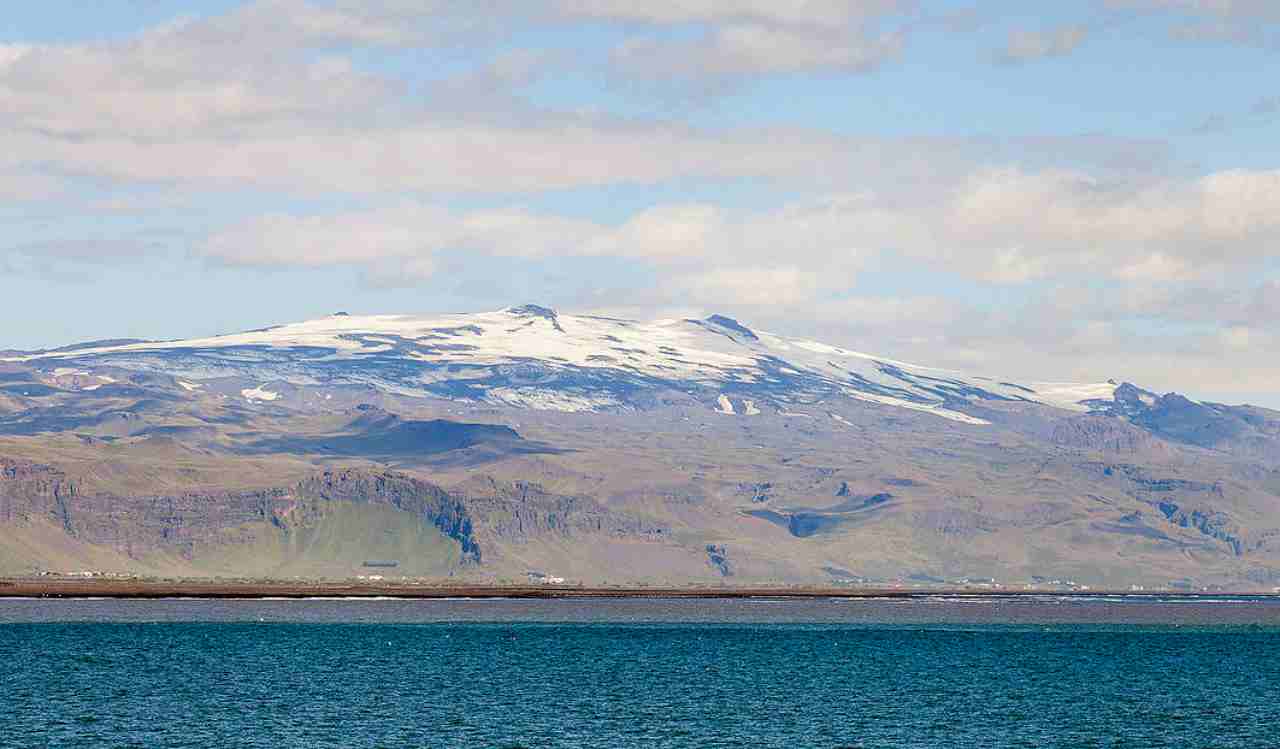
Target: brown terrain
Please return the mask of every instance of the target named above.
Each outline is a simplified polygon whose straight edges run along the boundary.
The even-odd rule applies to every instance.
[[[362,583],[188,580],[184,581],[25,579],[0,579],[0,598],[101,598],[136,599],[189,598],[203,599],[312,598],[487,599],[659,598],[690,599],[765,598],[909,599],[922,597],[1019,599],[1046,596],[1088,598],[1101,596],[1142,598],[1157,595],[1162,599],[1196,600],[1221,596],[1221,592],[1152,591],[1138,595],[1131,591],[1014,590],[965,588],[906,589],[902,588],[793,586],[779,587],[684,586],[676,587],[594,587],[545,585],[533,586],[483,586],[456,584]],[[1257,594],[1251,597],[1277,598],[1280,594]]]
[[[1259,591],[1280,589],[1280,413],[1200,403],[1123,386],[1087,414],[1027,401],[974,396],[956,402],[973,423],[816,390],[729,400],[718,392],[658,384],[626,391],[630,400],[607,408],[566,412],[346,383],[304,385],[225,375],[200,381],[97,362],[76,369],[38,360],[0,364],[0,576],[40,580],[38,585],[143,585],[132,579],[334,581],[372,591],[388,586],[450,586],[546,593],[560,584],[606,590],[724,589],[835,591],[921,589]],[[498,369],[508,381],[544,381],[545,372],[525,365]],[[272,401],[242,395],[270,391]]]

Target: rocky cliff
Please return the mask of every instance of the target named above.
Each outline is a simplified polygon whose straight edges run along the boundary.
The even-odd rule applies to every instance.
[[[186,492],[181,494],[124,496],[78,492],[76,483],[55,467],[19,461],[0,461],[0,523],[19,525],[42,520],[58,525],[72,539],[109,548],[133,559],[160,552],[198,564],[204,555],[254,543],[264,524],[287,536],[320,525],[335,504],[384,506],[420,518],[457,544],[462,565],[480,565],[485,559],[485,545],[522,542],[548,536],[566,539],[587,534],[660,538],[664,530],[658,525],[612,511],[585,497],[556,495],[533,483],[508,483],[480,477],[455,492],[398,472],[345,469],[320,471],[292,486],[243,491]]]

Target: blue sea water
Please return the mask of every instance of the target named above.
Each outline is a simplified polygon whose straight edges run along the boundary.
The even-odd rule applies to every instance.
[[[387,601],[231,602],[0,601],[0,747],[974,747],[1280,747],[1280,604],[1261,602],[1119,604],[960,602],[913,603],[812,601],[428,602]]]

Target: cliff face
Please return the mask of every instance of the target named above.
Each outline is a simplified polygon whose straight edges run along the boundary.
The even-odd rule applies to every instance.
[[[563,537],[587,534],[605,534],[610,536],[661,537],[665,530],[661,526],[633,516],[612,511],[590,497],[561,495],[548,492],[539,484],[521,481],[505,482],[486,477],[476,477],[456,489],[465,499],[466,506],[479,520],[480,532],[492,540],[519,543],[533,538],[551,535]]]
[[[55,521],[68,528],[69,505],[77,499],[77,487],[66,475],[52,466],[0,458],[0,523],[8,523],[26,521],[36,516]]]
[[[1082,450],[1132,454],[1141,452],[1164,455],[1169,451],[1148,432],[1119,419],[1088,415],[1064,419],[1055,426],[1050,439],[1054,445]]]
[[[197,544],[224,544],[247,540],[247,536],[236,531],[245,524],[268,519],[288,505],[291,494],[282,488],[243,492],[202,492],[173,495],[124,497],[107,494],[85,494],[79,491],[75,482],[55,467],[22,462],[0,461],[0,522],[21,524],[37,520],[52,522],[76,540],[107,547],[134,558],[156,551],[169,552],[190,560]]]
[[[645,538],[661,538],[663,528],[607,509],[588,498],[551,494],[535,484],[498,482],[488,479],[471,481],[464,492],[454,492],[400,473],[334,469],[314,474],[294,486],[235,492],[199,492],[150,496],[122,496],[79,493],[74,482],[55,467],[15,461],[0,462],[0,522],[21,524],[38,518],[58,525],[73,539],[115,550],[135,560],[157,551],[198,563],[202,552],[254,543],[257,529],[267,525],[284,535],[319,525],[334,503],[386,506],[421,519],[458,544],[462,565],[481,565],[487,546],[549,536],[565,539],[582,534],[634,535]]]
[[[396,473],[374,473],[352,470],[322,472],[303,481],[295,489],[296,498],[304,502],[345,501],[355,503],[385,504],[424,518],[445,535],[459,543],[464,563],[480,563],[482,559],[481,549],[474,536],[472,517],[465,502],[438,486]]]

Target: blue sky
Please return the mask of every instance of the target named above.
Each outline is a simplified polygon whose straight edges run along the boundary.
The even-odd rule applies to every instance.
[[[641,318],[716,310],[782,333],[808,335],[902,359],[1029,379],[1120,379],[1197,396],[1280,406],[1280,267],[1280,6],[1266,0],[1074,0],[1050,4],[916,0],[811,0],[789,4],[751,0],[497,0],[482,13],[453,0],[276,0],[193,2],[107,0],[21,4],[0,17],[0,312],[9,320],[0,348],[37,348],[102,337],[172,338],[232,331],[345,310],[407,313],[490,309],[526,301]]]

